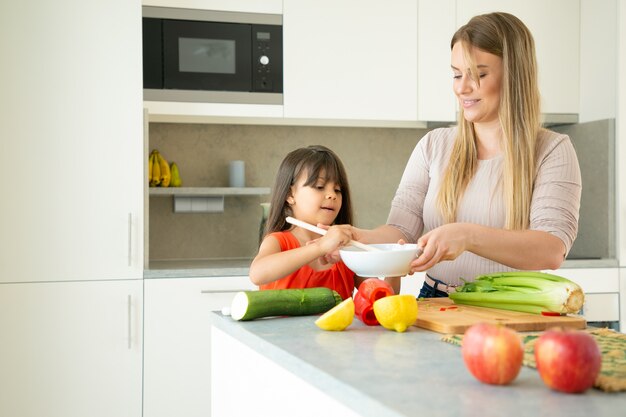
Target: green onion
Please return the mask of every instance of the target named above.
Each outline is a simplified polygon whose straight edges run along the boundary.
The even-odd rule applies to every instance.
[[[547,273],[530,271],[516,271],[481,275],[472,282],[466,282],[449,295],[455,303],[540,314],[544,312],[549,312],[565,314],[570,313],[578,313],[584,304],[584,294],[579,285],[563,277]]]

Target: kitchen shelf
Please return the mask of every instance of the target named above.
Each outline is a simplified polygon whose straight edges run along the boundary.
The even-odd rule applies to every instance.
[[[224,200],[226,196],[233,197],[243,197],[267,195],[270,194],[270,187],[167,187],[163,188],[157,187],[149,187],[149,197],[173,197],[174,205],[172,210],[176,213],[222,213],[224,210]]]
[[[149,195],[152,197],[164,197],[168,196],[185,197],[203,197],[226,196],[253,196],[270,195],[270,187],[167,187],[163,188],[159,187],[149,187]]]

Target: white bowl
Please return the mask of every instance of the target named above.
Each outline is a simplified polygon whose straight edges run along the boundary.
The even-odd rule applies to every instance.
[[[404,276],[408,274],[410,270],[410,264],[415,257],[417,252],[417,244],[372,244],[371,246],[382,250],[378,251],[365,251],[353,246],[345,247],[339,250],[342,261],[357,275],[363,277],[383,277]]]

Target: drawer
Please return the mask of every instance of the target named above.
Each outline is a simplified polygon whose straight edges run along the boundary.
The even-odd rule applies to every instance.
[[[606,293],[604,294],[585,294],[585,303],[583,307],[583,315],[588,322],[620,321],[619,306],[619,293]]]
[[[619,284],[619,268],[562,268],[555,271],[544,271],[555,274],[569,279],[581,286],[585,294],[596,293],[617,293],[620,291]]]

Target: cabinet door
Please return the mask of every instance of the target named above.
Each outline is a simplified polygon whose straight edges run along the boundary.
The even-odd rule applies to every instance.
[[[418,19],[418,120],[423,121],[452,122],[456,121],[456,99],[452,87],[452,73],[450,65],[451,57],[450,41],[456,29],[456,20],[455,16],[456,0],[419,0]]]
[[[263,0],[262,2],[257,0],[142,0],[142,6],[154,6],[192,9],[211,10],[235,12],[259,13],[282,14],[282,0]]]
[[[179,415],[189,417],[206,417],[210,415],[211,405],[211,351],[209,311],[221,310],[225,305],[229,307],[235,292],[246,289],[256,289],[247,277],[213,277],[209,278],[151,279],[145,280],[144,363],[144,417],[168,417]]]
[[[385,2],[378,0],[348,0],[340,2],[329,0],[283,0],[284,76],[284,118],[317,118],[326,119],[410,121],[417,121],[417,2],[413,0],[400,0],[392,2]]]
[[[535,41],[539,71],[539,85],[542,96],[542,113],[565,114],[579,112],[580,36],[580,5],[579,1],[563,0],[544,1],[540,0],[463,0],[457,2],[457,27],[464,24],[475,15],[497,11],[509,12],[522,20],[532,33]]]
[[[126,281],[109,281],[0,284],[0,303],[2,310],[0,317],[0,333],[3,339],[0,348],[0,415],[28,417],[141,417],[142,299],[142,282],[138,280]]]
[[[0,282],[141,278],[143,267],[143,173],[141,31],[141,4],[133,1],[102,2],[62,0],[54,3],[39,4],[34,11],[27,3],[2,2],[0,6],[3,62],[17,63],[5,67],[0,81],[2,122],[0,128],[3,146],[0,155],[0,176],[3,180],[4,194],[0,222],[5,242],[0,253]]]
[[[554,273],[569,279],[578,284],[582,289],[585,294],[585,302],[582,313],[585,318],[590,322],[597,321],[620,321],[620,315],[619,309],[620,277],[619,268],[562,268],[555,271],[545,271],[549,273]]]

